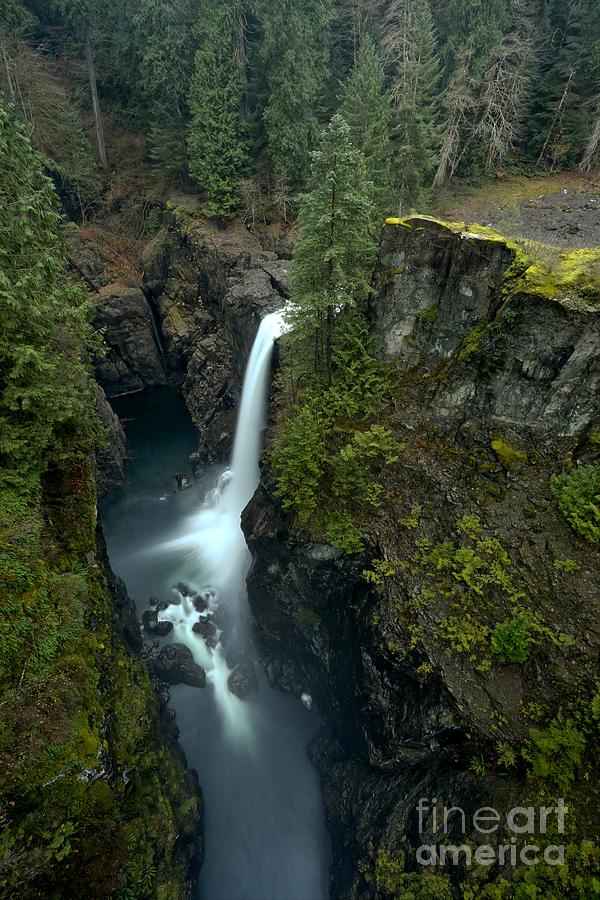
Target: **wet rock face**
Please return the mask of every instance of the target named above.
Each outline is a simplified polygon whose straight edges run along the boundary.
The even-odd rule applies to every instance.
[[[600,416],[600,309],[540,296],[530,292],[515,293],[506,305],[506,275],[515,253],[500,241],[453,230],[437,222],[413,216],[408,226],[389,225],[384,228],[380,260],[376,275],[379,290],[370,306],[375,340],[382,358],[395,361],[404,373],[430,377],[423,395],[436,426],[494,431],[511,434],[550,446],[582,436]]]
[[[126,436],[122,424],[108,402],[104,392],[97,383],[95,387],[96,405],[96,411],[105,432],[105,442],[100,444],[95,455],[97,492],[99,500],[122,484],[124,479],[124,461],[127,450]]]
[[[101,289],[95,300],[93,323],[95,328],[103,329],[108,350],[107,354],[96,361],[96,375],[106,394],[110,397],[139,390],[149,386],[165,385],[167,381],[153,329],[151,313],[147,300],[141,289],[117,284],[111,284]]]

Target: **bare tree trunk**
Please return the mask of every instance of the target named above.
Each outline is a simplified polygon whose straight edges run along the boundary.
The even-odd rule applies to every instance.
[[[542,163],[544,159],[551,140],[555,133],[556,129],[560,127],[563,119],[568,97],[570,92],[572,83],[576,74],[576,68],[572,65],[569,70],[569,72],[561,98],[558,104],[543,146],[538,159],[538,164]]]
[[[595,123],[588,141],[581,161],[578,168],[583,172],[589,172],[592,166],[593,160],[600,146],[600,106],[597,111]]]
[[[6,47],[3,43],[2,50],[3,59],[5,67],[7,83],[11,101],[14,105],[15,99],[15,88],[13,82],[13,78],[11,69],[11,65]]]
[[[440,153],[440,158],[433,184],[434,191],[442,188],[453,176],[468,145],[471,135],[468,120],[469,115],[475,107],[475,101],[473,91],[473,79],[470,72],[471,51],[465,51],[459,59],[457,68],[452,77],[444,98],[444,103],[447,113]]]
[[[97,84],[93,46],[90,27],[87,28],[85,43],[85,54],[89,77],[95,121],[99,154],[101,163],[103,168],[107,168],[107,157],[103,126],[100,106],[97,88]]]

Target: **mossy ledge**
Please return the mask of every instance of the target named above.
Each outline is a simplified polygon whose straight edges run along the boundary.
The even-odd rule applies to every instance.
[[[404,218],[389,218],[384,222],[386,226],[405,228],[417,232],[426,228],[426,223],[432,223],[453,233],[468,241],[487,241],[500,243],[513,253],[513,262],[506,272],[506,289],[509,294],[528,293],[563,304],[569,308],[592,312],[600,311],[600,247],[565,250],[555,246],[525,239],[514,239],[503,236],[489,227],[461,222],[450,222],[423,215],[414,215]]]
[[[484,226],[440,221],[429,216],[411,216],[405,219],[388,219],[383,230],[379,263],[374,278],[375,290],[370,301],[370,318],[377,355],[398,374],[398,388],[419,396],[424,408],[430,408],[436,425],[451,431],[476,429],[481,443],[489,444],[500,437],[522,452],[531,444],[560,456],[596,426],[600,413],[596,384],[600,351],[600,248],[566,251],[533,242],[507,239]]]

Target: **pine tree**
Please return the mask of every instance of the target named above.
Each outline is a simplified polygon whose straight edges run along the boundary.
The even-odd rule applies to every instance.
[[[338,113],[322,134],[318,151],[314,153],[308,193],[302,197],[298,224],[302,235],[296,248],[292,272],[293,302],[293,320],[296,326],[297,352],[308,358],[313,373],[319,378],[329,379],[331,372],[335,319],[342,310],[359,305],[368,297],[375,250],[376,217],[372,197],[372,185],[367,178],[364,157],[351,143],[349,126]]]
[[[195,56],[195,70],[190,89],[189,104],[192,115],[188,139],[189,167],[191,176],[196,180],[207,198],[204,207],[208,215],[224,218],[231,217],[238,203],[238,193],[246,162],[246,153],[240,109],[244,75],[234,53],[236,31],[234,18],[224,0],[217,3],[206,3],[199,27],[200,44]]]
[[[510,27],[512,0],[443,0],[431,7],[436,15],[436,23],[438,30],[445,38],[442,54],[442,61],[449,77],[455,69],[458,57],[468,51],[471,61],[472,71],[475,76],[481,76],[486,69],[490,54],[494,48],[498,46]]]
[[[186,134],[188,122],[187,96],[194,66],[194,54],[197,44],[193,31],[197,4],[191,0],[139,0],[132,21],[139,73],[139,86],[147,108],[148,126],[152,160],[160,166],[162,177],[180,177],[186,173]]]
[[[305,180],[309,166],[310,152],[315,145],[319,131],[319,105],[327,86],[329,55],[329,29],[332,16],[330,0],[306,0],[302,3],[292,0],[256,0],[256,12],[262,32],[255,65],[263,74],[259,112],[265,132],[266,153],[273,173],[293,186],[301,185]]]
[[[439,115],[438,98],[440,71],[432,16],[428,0],[390,0],[387,8],[382,39],[382,51],[386,69],[390,72],[392,96],[395,107],[395,157],[394,161],[400,210],[417,206],[425,202],[435,172],[437,139],[436,120]]]
[[[396,203],[392,185],[392,145],[390,139],[390,132],[392,124],[392,107],[389,93],[385,90],[384,73],[376,46],[368,35],[364,40],[358,52],[356,64],[348,81],[343,89],[339,112],[350,127],[350,137],[353,144],[362,152],[365,159],[367,175],[374,185],[373,201],[380,216],[391,215],[395,211]]]
[[[52,181],[44,174],[42,159],[33,149],[20,123],[5,109],[0,106],[0,231],[2,238],[0,253],[0,326],[3,337],[0,347],[0,471],[9,468],[35,476],[45,469],[51,455],[56,432],[77,434],[89,417],[91,387],[82,360],[82,351],[91,334],[88,324],[86,296],[66,275],[67,249],[60,228],[61,218]]]

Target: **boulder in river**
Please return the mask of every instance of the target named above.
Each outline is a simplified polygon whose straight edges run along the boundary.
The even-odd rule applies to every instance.
[[[142,616],[142,622],[145,632],[157,637],[163,637],[170,633],[173,628],[173,623],[170,621],[158,619],[158,613],[156,609],[147,609]]]
[[[207,618],[202,618],[194,624],[192,628],[193,632],[200,635],[204,638],[211,638],[216,639],[217,629],[213,622]]]
[[[153,672],[157,677],[171,685],[182,684],[204,688],[206,683],[206,674],[203,668],[194,661],[192,653],[184,644],[174,643],[163,646],[148,662]]]
[[[251,695],[258,692],[259,686],[254,665],[251,661],[237,666],[229,676],[227,684],[229,691],[241,699],[246,699]]]

